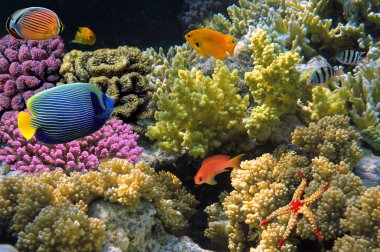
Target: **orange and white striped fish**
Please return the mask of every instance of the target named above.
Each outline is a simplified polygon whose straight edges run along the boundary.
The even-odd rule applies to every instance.
[[[7,19],[6,24],[6,28],[9,34],[18,39],[39,40],[46,40],[52,38],[56,36],[63,31],[63,25],[61,21],[58,17],[56,13],[48,9],[41,7],[30,7],[28,8],[21,9],[15,12]]]

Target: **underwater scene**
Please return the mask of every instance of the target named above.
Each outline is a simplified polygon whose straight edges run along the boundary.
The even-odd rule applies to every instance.
[[[380,252],[380,0],[127,0],[82,0],[1,0],[0,6],[0,107],[0,252],[30,251],[43,252],[206,252],[291,251]]]

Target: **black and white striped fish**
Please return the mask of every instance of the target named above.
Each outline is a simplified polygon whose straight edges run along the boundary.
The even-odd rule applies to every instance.
[[[340,51],[336,56],[336,60],[342,64],[347,65],[355,65],[361,61],[362,59],[362,55],[366,53],[364,52],[359,52],[351,49],[347,49],[347,50]]]
[[[342,70],[340,69],[334,69],[334,68],[330,66],[325,66],[327,67],[322,67],[315,70],[310,77],[307,83],[308,85],[312,86],[321,85],[323,84],[335,76],[343,74]]]

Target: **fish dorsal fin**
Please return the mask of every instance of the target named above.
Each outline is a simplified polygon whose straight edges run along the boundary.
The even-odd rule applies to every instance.
[[[202,165],[206,165],[216,161],[228,161],[230,157],[226,155],[217,155],[204,159],[204,162],[203,160]]]
[[[101,102],[98,95],[96,93],[92,92],[90,92],[91,99],[94,110],[95,116],[97,116],[102,115],[105,111],[106,110],[102,107]]]

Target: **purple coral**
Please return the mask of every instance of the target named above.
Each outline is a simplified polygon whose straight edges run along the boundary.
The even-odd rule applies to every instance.
[[[59,36],[55,38],[41,42],[16,39],[9,35],[5,35],[0,41],[0,114],[6,111],[14,110],[19,111],[25,108],[25,101],[34,94],[46,89],[53,87],[53,83],[57,82],[59,78],[59,70],[62,60],[64,45]]]
[[[138,134],[134,133],[131,126],[120,121],[114,118],[110,119],[100,130],[80,140],[72,141],[66,144],[48,145],[37,141],[35,137],[27,141],[21,134],[17,127],[17,120],[18,112],[6,112],[2,117],[0,123],[0,140],[8,145],[0,150],[0,161],[10,165],[12,170],[17,170],[22,172],[33,173],[40,171],[50,171],[59,168],[68,171],[80,171],[85,172],[97,168],[99,164],[99,160],[114,157],[127,159],[129,162],[136,163],[143,149],[137,145],[136,141]]]

